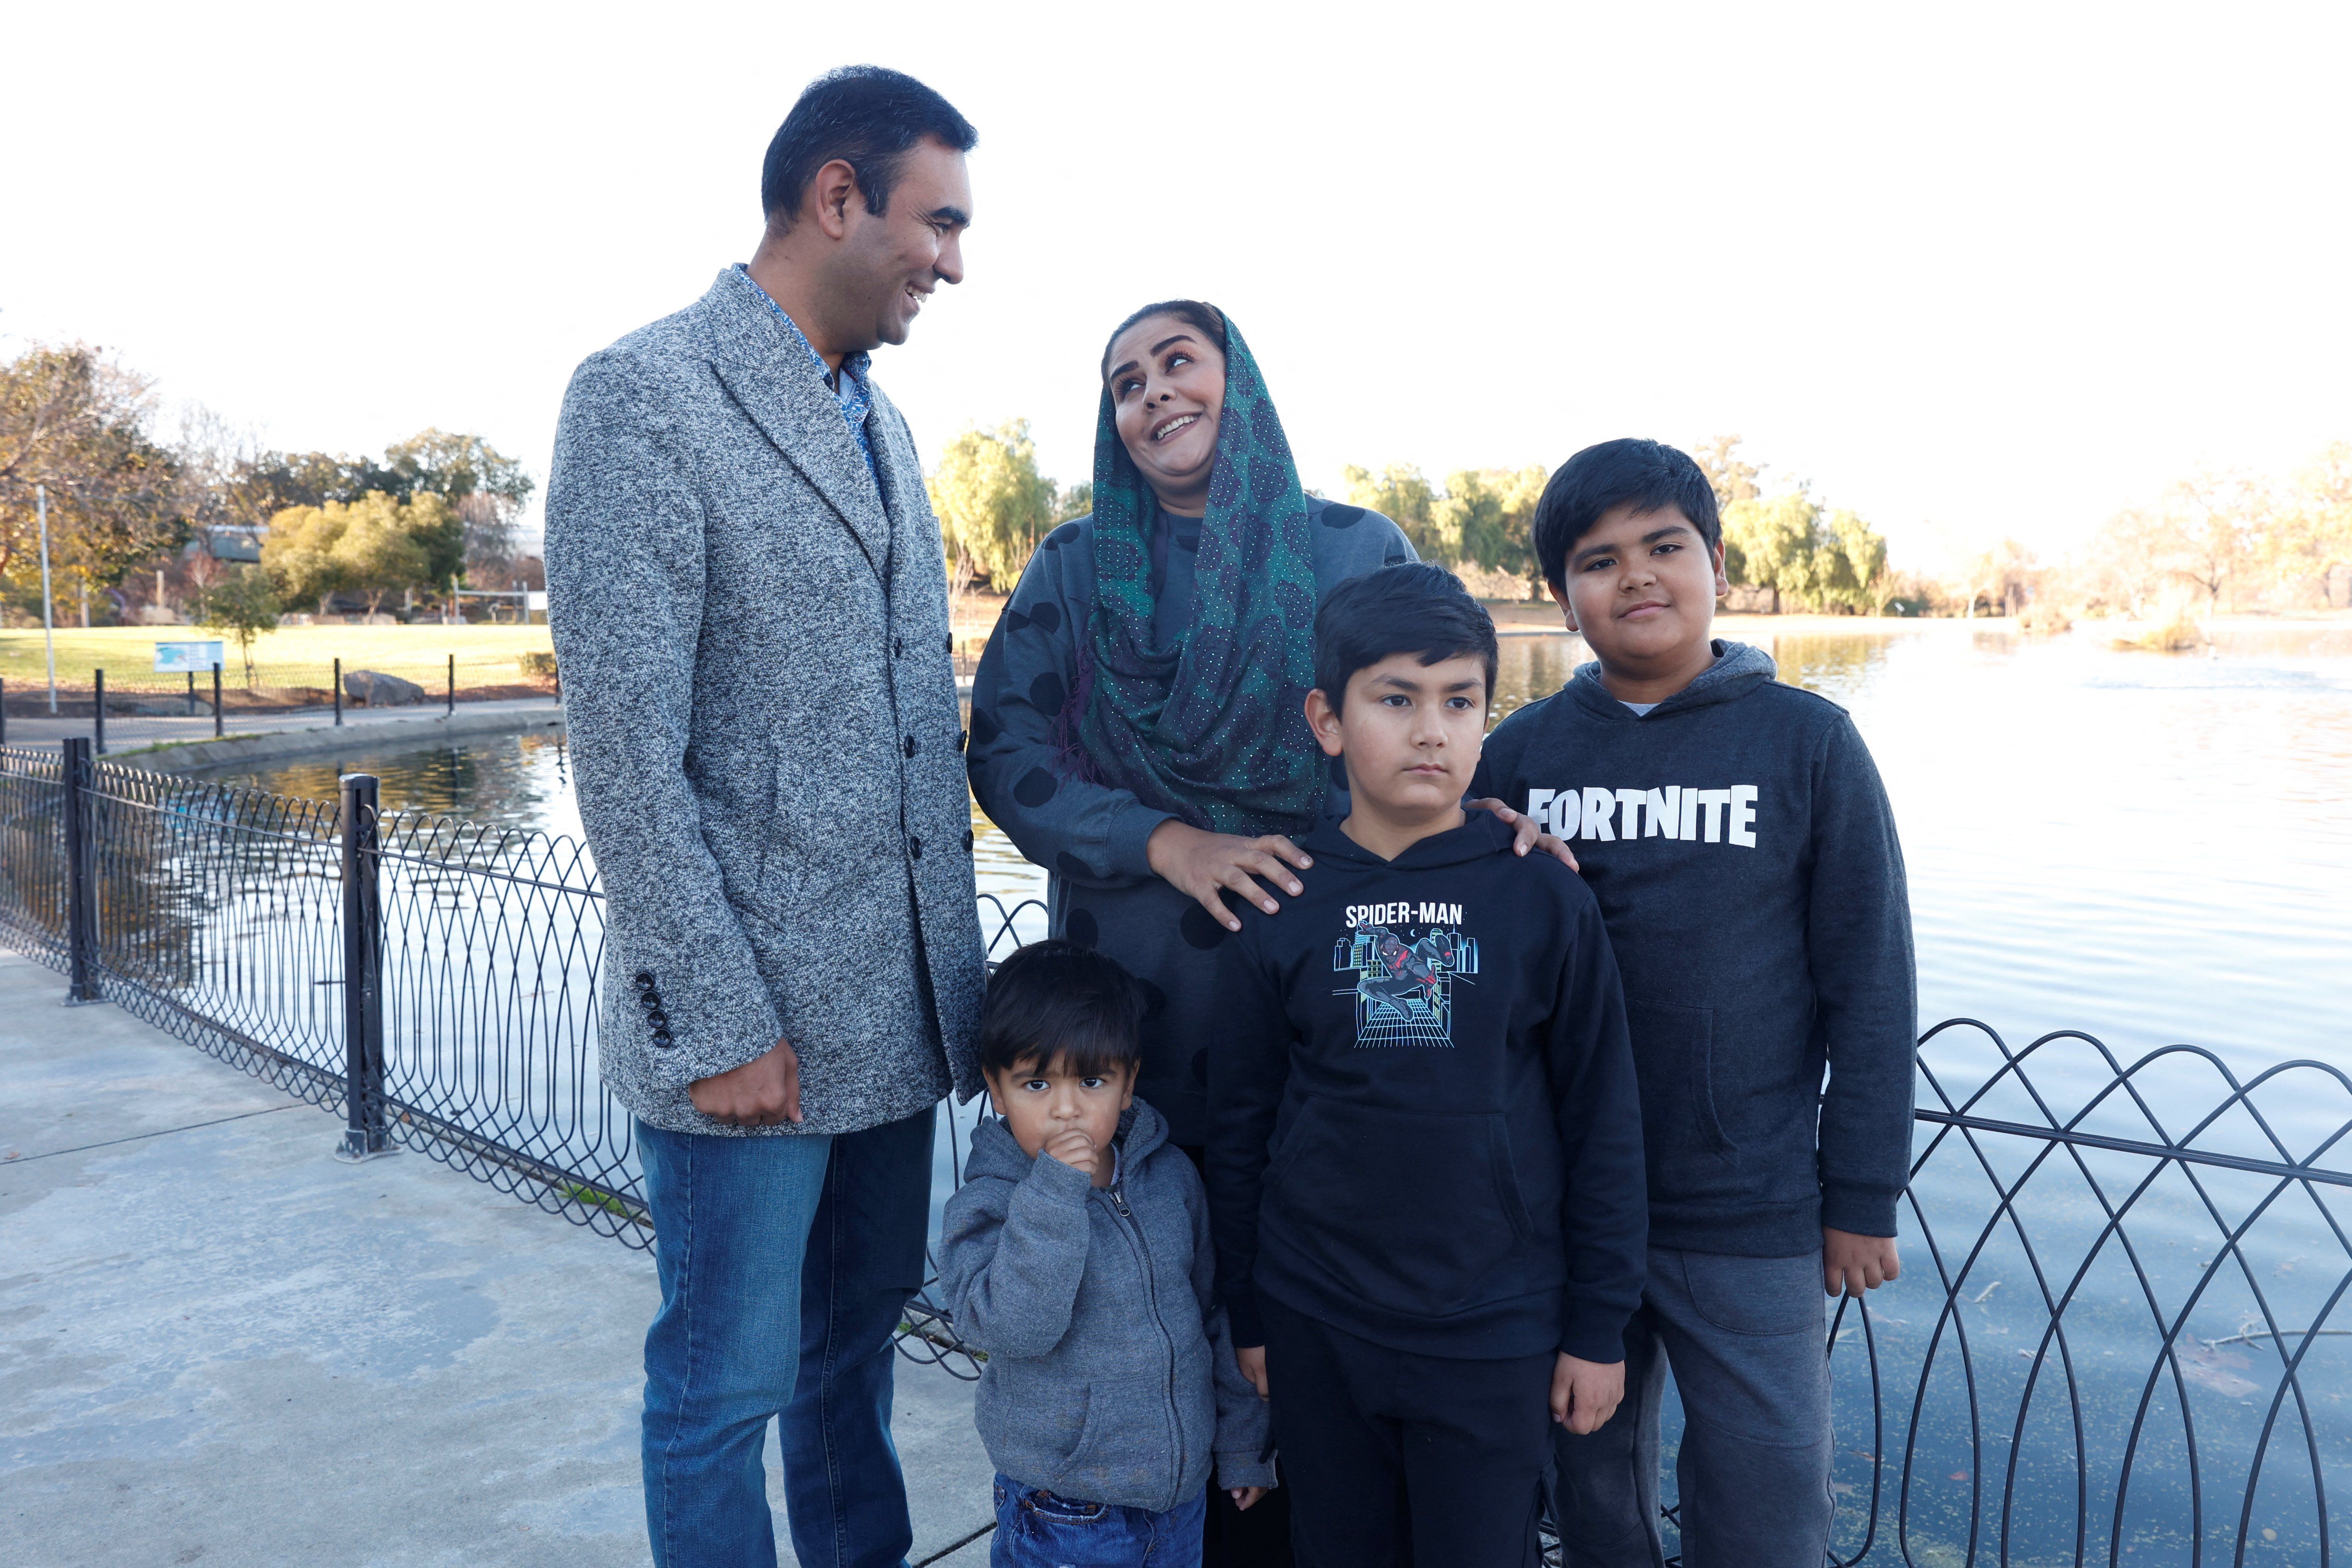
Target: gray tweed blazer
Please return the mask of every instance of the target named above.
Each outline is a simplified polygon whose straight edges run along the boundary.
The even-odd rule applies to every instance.
[[[896,1120],[981,1088],[974,1041],[984,973],[940,538],[906,421],[876,388],[867,422],[878,488],[813,359],[731,268],[697,302],[585,360],[570,383],[557,436],[545,510],[549,600],[583,821],[607,893],[599,1066],[614,1095],[646,1122],[673,1131],[736,1133],[694,1110],[687,1087],[791,1041],[800,1060],[805,1132],[845,1132]]]

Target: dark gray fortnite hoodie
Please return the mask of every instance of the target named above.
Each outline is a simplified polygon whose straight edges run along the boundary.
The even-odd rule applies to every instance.
[[[1027,1156],[1001,1120],[985,1116],[974,1131],[966,1180],[945,1205],[940,1264],[943,1291],[959,1335],[988,1352],[977,1394],[976,1426],[994,1466],[1007,1478],[1072,1500],[1166,1511],[1202,1492],[1213,1470],[1223,1487],[1273,1486],[1276,1478],[1264,1452],[1268,1410],[1236,1366],[1223,1310],[1214,1307],[1214,1263],[1204,1190],[1190,1158],[1166,1142],[1166,1121],[1140,1098],[1121,1120],[1117,1178],[1108,1189],[1050,1155]]]
[[[1653,1245],[1759,1258],[1818,1251],[1821,1226],[1891,1237],[1909,1164],[1916,1015],[1912,934],[1904,868],[1890,805],[1868,751],[1845,711],[1828,700],[1777,681],[1772,658],[1752,647],[1716,641],[1717,662],[1685,689],[1639,718],[1602,686],[1599,663],[1583,664],[1562,691],[1515,711],[1488,736],[1474,793],[1500,796],[1571,842],[1604,919],[1622,975],[1643,1110]]]

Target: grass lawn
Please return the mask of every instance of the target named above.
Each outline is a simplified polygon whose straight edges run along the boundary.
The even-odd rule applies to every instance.
[[[371,668],[403,676],[437,690],[449,656],[457,656],[459,686],[504,684],[520,679],[518,655],[551,650],[550,630],[543,626],[294,626],[267,633],[256,639],[253,656],[257,670],[317,675],[299,683],[326,687],[332,660],[340,657],[346,670]],[[61,687],[89,688],[94,667],[107,669],[110,690],[184,679],[153,673],[153,645],[160,641],[219,640],[224,643],[224,681],[240,685],[242,673],[235,643],[197,627],[144,626],[83,630],[60,628],[56,633],[57,677]],[[42,632],[36,630],[0,630],[0,677],[13,692],[44,685],[47,679]]]

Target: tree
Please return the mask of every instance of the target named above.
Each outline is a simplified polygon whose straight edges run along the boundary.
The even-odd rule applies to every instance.
[[[270,520],[269,531],[261,547],[261,563],[287,601],[314,603],[318,614],[324,615],[333,595],[354,587],[350,563],[334,552],[348,521],[348,509],[342,502],[330,501],[321,506],[298,506],[282,510]]]
[[[268,574],[262,568],[243,565],[202,593],[195,606],[197,624],[235,642],[241,657],[247,689],[251,689],[255,680],[251,647],[258,635],[278,626],[279,601]]]
[[[402,505],[382,492],[373,492],[347,510],[344,529],[331,549],[333,560],[343,568],[353,591],[367,598],[369,616],[378,614],[383,598],[393,593],[434,586],[447,579],[436,576],[436,562],[426,541],[446,542],[463,536],[447,501],[438,494],[422,493]]]
[[[953,571],[980,574],[1009,593],[1044,532],[1055,525],[1056,511],[1054,482],[1039,473],[1028,422],[1013,419],[990,432],[970,427],[950,442],[926,485]]]
[[[2295,475],[2289,496],[2276,508],[2273,525],[2263,542],[2265,563],[2278,577],[2314,578],[2324,601],[2328,601],[2334,577],[2352,563],[2352,440],[2334,442]]]
[[[1887,542],[1856,513],[1843,509],[1833,512],[1816,544],[1813,593],[1818,602],[1858,613],[1878,609],[1877,587],[1886,569]]]
[[[1760,469],[1738,455],[1744,437],[1737,434],[1717,436],[1699,444],[1693,455],[1716,494],[1719,513],[1737,502],[1761,500]]]
[[[276,515],[262,547],[262,562],[289,600],[315,602],[323,615],[335,594],[367,595],[373,615],[387,595],[407,589],[436,586],[453,576],[463,541],[463,525],[445,497],[426,491],[403,502],[380,490],[371,491],[353,503],[330,501],[321,506],[290,508]]]
[[[1809,497],[1800,490],[1773,500],[1740,499],[1725,509],[1721,519],[1727,579],[1734,582],[1772,590],[1776,614],[1783,595],[1810,602],[1817,589],[1817,547],[1821,511]]]
[[[1542,467],[1517,469],[1457,470],[1448,475],[1444,492],[1433,505],[1433,533],[1455,544],[1460,561],[1487,572],[1507,571],[1528,580],[1532,588],[1542,581],[1533,551],[1532,525],[1535,508],[1549,475]]]
[[[1093,507],[1093,488],[1090,481],[1081,481],[1060,494],[1053,510],[1053,521],[1056,525],[1089,515]]]
[[[33,347],[0,369],[0,577],[30,584],[37,574],[38,510],[35,488],[46,493],[52,562],[58,575],[79,580],[84,592],[113,586],[131,569],[178,545],[187,534],[177,460],[150,437],[154,407],[151,384],[82,344]]]
[[[1392,464],[1378,476],[1352,465],[1342,469],[1349,503],[1381,512],[1398,524],[1423,560],[1451,566],[1463,559],[1460,536],[1437,513],[1438,494],[1416,467]]]
[[[499,453],[478,436],[446,432],[430,427],[385,449],[385,468],[396,482],[378,487],[404,500],[430,493],[446,499],[459,522],[460,534],[450,559],[435,559],[436,581],[446,580],[469,565],[498,572],[513,560],[517,522],[536,485],[521,463]]]
[[[2218,612],[2222,600],[2254,563],[2257,536],[2267,531],[2272,508],[2261,487],[2242,475],[2205,473],[2172,484],[2158,509],[2158,542],[2167,572],[2204,593],[2208,615]]]

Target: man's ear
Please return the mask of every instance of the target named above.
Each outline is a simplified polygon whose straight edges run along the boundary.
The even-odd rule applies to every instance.
[[[838,240],[845,237],[850,220],[846,206],[852,199],[864,200],[858,190],[855,169],[846,160],[835,159],[823,165],[812,179],[804,203],[803,216],[812,216],[828,238]]]
[[[1719,540],[1714,546],[1712,552],[1714,569],[1714,595],[1719,600],[1727,596],[1730,588],[1725,568],[1725,547]]]
[[[1572,633],[1579,633],[1575,613],[1570,599],[1563,588],[1546,580],[1546,591],[1563,613],[1567,630]],[[1719,577],[1719,552],[1718,549],[1718,574]]]
[[[991,1108],[993,1113],[1002,1119],[1006,1115],[1002,1095],[999,1090],[996,1073],[984,1071],[983,1078],[987,1086]]]
[[[1343,750],[1342,717],[1319,688],[1309,691],[1305,701],[1306,716],[1322,751],[1328,757],[1339,757]]]

